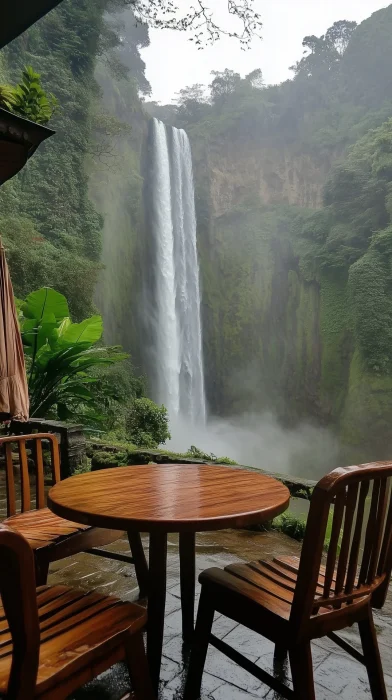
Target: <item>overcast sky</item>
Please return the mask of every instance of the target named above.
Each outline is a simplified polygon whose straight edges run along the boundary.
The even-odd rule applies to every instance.
[[[211,70],[233,69],[243,76],[259,66],[262,70],[266,84],[281,82],[292,75],[288,68],[302,56],[302,38],[310,34],[321,35],[337,20],[345,19],[360,22],[375,11],[389,5],[391,1],[375,0],[255,0],[254,6],[261,16],[263,24],[262,33],[262,41],[255,39],[250,50],[243,51],[234,39],[223,38],[213,46],[200,51],[188,40],[186,34],[167,30],[150,30],[151,45],[141,52],[147,68],[146,73],[153,90],[152,99],[164,103],[170,103],[181,88],[196,83],[208,84],[211,80],[210,76]],[[227,0],[209,0],[207,4],[214,10],[221,23],[233,28],[227,13]],[[190,4],[185,0],[177,0],[178,4],[185,7]]]

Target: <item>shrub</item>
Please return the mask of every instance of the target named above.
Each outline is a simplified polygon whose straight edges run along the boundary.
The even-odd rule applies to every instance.
[[[290,512],[286,512],[273,520],[272,529],[279,531],[298,541],[302,541],[304,538],[306,526],[306,520]]]
[[[213,453],[207,453],[203,451],[199,448],[193,445],[192,444],[186,453],[186,456],[191,458],[198,459],[219,464],[231,465],[235,465],[238,463],[226,456],[218,457]]]
[[[145,446],[143,447],[156,448],[160,444],[164,444],[171,436],[169,431],[167,410],[163,405],[159,406],[151,400],[147,398],[139,398],[134,400],[129,409],[126,419],[126,428],[130,441],[138,447]]]

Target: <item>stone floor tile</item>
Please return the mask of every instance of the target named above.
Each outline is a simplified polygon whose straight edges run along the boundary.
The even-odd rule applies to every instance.
[[[385,683],[387,691],[388,697],[389,698],[392,700],[392,675],[388,674],[386,674],[384,675],[385,679]]]
[[[312,656],[313,666],[314,670],[322,663],[327,660],[328,656],[329,656],[330,652],[317,645],[313,642],[311,646],[312,650]]]
[[[226,685],[223,680],[204,672],[201,693],[202,697],[211,695],[216,689],[223,685]],[[174,679],[164,686],[165,691],[171,691],[173,694],[173,698],[177,697],[182,700],[186,676],[185,672],[177,675]]]
[[[341,700],[358,700],[362,698],[370,697],[370,693],[368,679],[365,668],[360,664],[350,657],[337,654],[330,654],[327,659],[318,666],[314,673],[315,680],[318,684],[341,698]]]
[[[168,658],[165,656],[163,656],[161,666],[161,681],[165,684],[171,681],[179,675],[182,671],[182,667],[180,663]]]
[[[222,639],[226,637],[226,635],[238,626],[238,623],[222,615],[215,615],[213,626],[213,631],[218,637]]]
[[[178,598],[171,594],[172,593],[168,591],[166,599],[165,614],[168,615],[178,610],[180,610],[181,606],[181,602]]]
[[[270,641],[251,631],[240,625],[238,625],[230,632],[225,637],[225,642],[254,662],[263,655],[268,653],[272,654],[273,650],[273,646]]]
[[[228,700],[230,697],[230,700],[251,700],[251,698],[256,698],[259,700],[266,697],[268,690],[265,686],[256,693],[244,692],[244,691],[234,687],[227,684],[224,684],[212,693],[213,700]]]
[[[257,679],[234,663],[220,652],[213,647],[209,647],[205,668],[207,672],[214,676],[219,678],[231,685],[245,691],[256,694],[262,690],[262,685]]]
[[[182,624],[181,611],[178,609],[165,617],[165,631],[167,635],[172,636],[175,634],[181,635]]]

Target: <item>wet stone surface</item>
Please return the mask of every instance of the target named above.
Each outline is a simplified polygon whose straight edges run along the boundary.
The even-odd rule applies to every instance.
[[[197,536],[197,569],[200,571],[211,566],[223,566],[236,561],[271,557],[278,554],[297,554],[300,550],[299,544],[283,535],[275,533],[256,533],[245,531],[223,531],[216,533],[205,533]],[[170,536],[168,551],[168,585],[164,647],[161,677],[160,700],[181,700],[188,656],[182,645],[180,603],[178,545],[177,536]],[[102,593],[115,595],[127,600],[136,600],[138,592],[133,566],[85,554],[51,565],[49,583],[60,583],[89,589],[93,588]],[[317,700],[331,700],[338,697],[342,700],[365,700],[371,696],[365,669],[326,638],[312,644]],[[201,700],[247,700],[256,699],[280,700],[281,696],[267,688],[216,650],[211,647],[207,658]],[[226,618],[217,616],[213,632],[266,670],[272,673],[273,647],[271,643]],[[118,665],[72,695],[72,700],[120,700],[129,690],[128,674],[124,666]],[[392,662],[391,653],[392,631],[392,598],[391,594],[382,612],[375,614],[375,618],[389,696],[392,700]],[[359,645],[359,638],[356,630],[352,627],[341,634],[354,645]],[[108,548],[117,551],[128,551],[127,540],[120,540]],[[282,676],[290,686],[290,669],[284,665],[281,670]],[[148,549],[148,538],[144,537],[144,544]]]

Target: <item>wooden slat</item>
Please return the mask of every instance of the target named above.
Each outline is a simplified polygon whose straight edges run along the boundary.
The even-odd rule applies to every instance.
[[[351,546],[349,562],[345,589],[345,593],[348,593],[352,591],[356,581],[360,544],[363,525],[365,501],[369,490],[369,481],[364,481],[361,485],[357,509],[356,520],[353,538]]]
[[[22,512],[29,511],[31,506],[30,495],[30,482],[28,468],[28,464],[26,446],[26,442],[23,438],[17,441],[18,446],[20,465],[21,487],[22,508]]]
[[[52,480],[53,485],[60,481],[60,453],[57,440],[54,436],[51,436],[51,439],[49,440],[51,456]]]
[[[288,603],[292,603],[293,592],[282,586],[277,582],[265,577],[261,572],[256,571],[246,564],[239,564],[226,567],[225,570],[239,579],[248,583],[280,600]]]
[[[364,585],[347,594],[343,592],[335,595],[336,596],[329,596],[326,598],[321,597],[315,600],[315,604],[314,609],[317,614],[319,607],[330,607],[331,609],[337,607],[344,603],[351,602],[356,599],[369,595],[371,591],[371,587],[365,584]]]
[[[364,548],[363,553],[359,577],[358,580],[358,587],[365,583],[367,580],[374,540],[376,529],[376,524],[378,504],[378,500],[380,491],[380,479],[378,479],[373,481],[373,487],[371,503],[366,531]]]
[[[345,491],[343,490],[337,495],[334,507],[334,511],[332,528],[330,542],[328,550],[327,560],[325,574],[324,589],[323,594],[325,598],[328,598],[330,591],[331,585],[335,571],[336,560],[339,540],[343,517],[345,501]]]
[[[342,541],[338,561],[335,589],[335,596],[341,594],[344,588],[345,579],[346,575],[351,538],[352,525],[357,502],[359,483],[349,485],[347,493],[347,500],[346,505]]]
[[[35,459],[36,465],[36,505],[37,509],[42,509],[45,505],[44,482],[44,466],[43,459],[42,442],[38,438],[34,444]]]
[[[381,479],[378,503],[377,517],[375,529],[373,537],[373,544],[372,551],[367,578],[367,583],[370,584],[375,576],[380,555],[382,541],[382,537],[385,523],[385,518],[388,500],[387,483],[387,479]]]
[[[7,503],[7,517],[13,516],[16,512],[16,502],[15,485],[13,469],[12,448],[11,442],[4,445],[5,449],[6,471],[6,481]]]
[[[391,546],[392,532],[392,503],[391,480],[389,480],[388,486],[389,496],[390,497],[388,511],[382,545],[378,565],[377,574],[380,575],[385,571],[385,567],[387,563],[388,552],[389,552]]]

